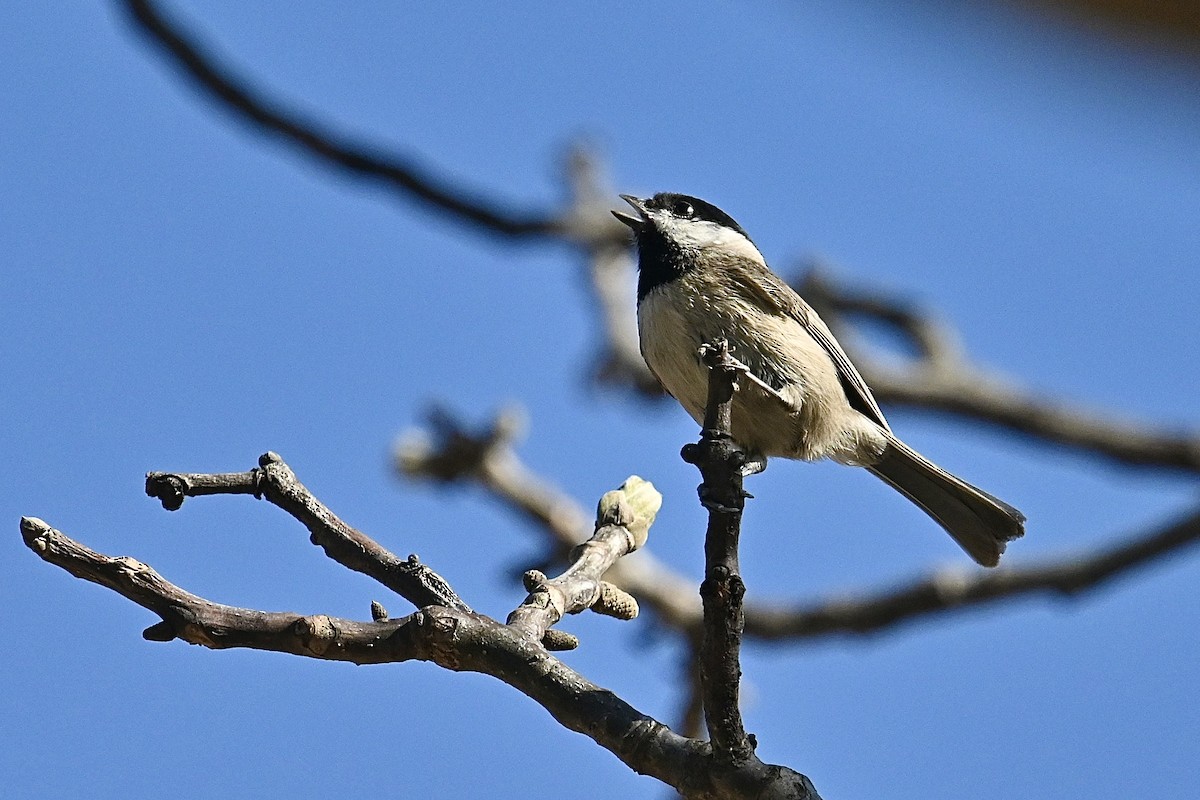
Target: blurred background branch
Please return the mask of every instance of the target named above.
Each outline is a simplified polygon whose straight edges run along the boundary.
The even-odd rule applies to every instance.
[[[748,602],[745,608],[746,636],[764,640],[795,640],[839,635],[876,634],[925,617],[1029,595],[1070,598],[1194,545],[1200,537],[1200,510],[1167,524],[1129,532],[1114,541],[1096,545],[1093,550],[1025,564],[1013,555],[998,569],[955,568],[913,579],[893,588],[833,592],[831,598],[800,602],[785,600]],[[543,536],[547,562],[561,562],[573,546],[586,538],[586,513],[565,492],[528,468],[514,451],[519,413],[511,409],[501,412],[493,421],[474,432],[443,406],[430,413],[431,430],[410,430],[396,446],[395,463],[400,474],[410,479],[479,486],[501,505],[530,521]],[[700,581],[681,575],[646,551],[616,563],[607,578],[633,595],[667,627],[694,641],[701,629],[701,609],[696,587]]]

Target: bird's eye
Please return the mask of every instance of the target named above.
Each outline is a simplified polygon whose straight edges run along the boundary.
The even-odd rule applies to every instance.
[[[695,212],[693,206],[688,201],[678,200],[672,205],[672,211],[674,215],[682,218],[689,219],[693,217]]]

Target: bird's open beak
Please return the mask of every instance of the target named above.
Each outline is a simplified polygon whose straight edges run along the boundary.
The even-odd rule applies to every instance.
[[[611,212],[619,221],[628,226],[636,233],[641,230],[647,220],[647,213],[645,208],[644,201],[633,196],[623,194],[619,196],[637,212],[637,217],[621,211],[614,210]]]

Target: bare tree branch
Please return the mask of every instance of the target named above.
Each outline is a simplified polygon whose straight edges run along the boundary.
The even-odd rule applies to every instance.
[[[1096,588],[1200,542],[1200,509],[1159,529],[1128,536],[1117,543],[1080,556],[1054,559],[1036,565],[1002,567],[994,570],[944,571],[888,592],[854,594],[844,599],[791,608],[757,607],[747,613],[747,634],[768,640],[807,638],[833,634],[866,634],[891,629],[897,624],[935,614],[1032,594],[1070,597]]]
[[[567,614],[578,613],[589,608],[606,615],[628,620],[637,617],[638,607],[635,598],[601,578],[620,558],[644,546],[651,525],[662,503],[662,497],[650,483],[632,475],[619,489],[608,493],[601,499],[597,514],[595,532],[589,540],[573,550],[571,557],[572,565],[560,576],[551,580],[538,570],[526,571],[524,581],[530,596],[508,617],[506,624],[545,644],[548,649],[573,649],[579,642],[574,638],[546,637],[551,627]]]
[[[594,303],[599,312],[605,343],[595,376],[604,384],[629,385],[641,395],[652,399],[663,396],[663,389],[641,357],[636,322],[635,264],[628,230],[622,229],[617,236],[606,225],[614,219],[609,210],[617,193],[607,180],[595,156],[586,148],[576,147],[568,162],[568,177],[576,213],[590,221],[587,226],[601,235],[580,241],[586,255],[589,282]],[[599,217],[606,217],[602,228]]]
[[[813,638],[825,636],[884,632],[900,624],[936,614],[964,609],[1026,595],[1060,596],[1097,589],[1132,571],[1180,553],[1200,538],[1200,526],[1190,517],[1162,528],[1131,532],[1114,543],[1082,555],[1056,558],[1028,565],[1008,566],[988,571],[954,570],[912,580],[895,589],[844,593],[837,599],[821,599],[796,603],[772,602],[749,603],[745,608],[746,636],[768,640]],[[436,477],[443,481],[478,482],[502,505],[513,509],[536,524],[552,545],[553,557],[562,559],[572,544],[583,539],[576,520],[584,518],[582,509],[561,491],[531,472],[516,455],[511,438],[492,439],[472,433],[443,411],[445,441],[439,446],[424,440],[403,442],[397,447],[397,464],[408,477]],[[701,631],[702,609],[691,582],[645,551],[623,560],[609,570],[608,579],[632,594],[668,627],[693,636]],[[447,451],[465,451],[464,440],[488,452],[472,464],[445,471]]]
[[[111,557],[97,553],[36,518],[21,518],[21,531],[26,544],[44,560],[64,569],[79,578],[104,586],[162,617],[162,622],[146,630],[145,637],[155,641],[169,641],[175,638],[214,649],[245,647],[363,664],[401,661],[417,657],[412,642],[395,634],[413,618],[385,623],[363,623],[320,615],[308,616],[284,612],[266,612],[217,604],[192,594],[165,580],[149,566],[129,557]]]
[[[412,479],[429,479],[445,484],[477,482],[491,495],[546,534],[551,545],[551,560],[564,561],[573,547],[587,536],[587,514],[574,499],[529,469],[516,454],[513,444],[520,432],[522,415],[513,408],[500,412],[490,424],[474,432],[443,407],[430,412],[431,436],[423,432],[408,432],[395,447],[395,463],[398,473]],[[696,583],[674,573],[645,549],[612,565],[607,579],[637,597],[640,605],[647,607],[672,627],[699,626],[701,607],[695,591]]]
[[[416,555],[401,559],[360,531],[346,524],[308,491],[278,454],[269,452],[259,457],[259,467],[244,473],[213,474],[149,473],[146,479],[146,493],[159,499],[167,510],[178,510],[186,497],[217,494],[253,494],[281,508],[307,527],[313,544],[321,546],[329,557],[346,567],[369,576],[419,607],[439,605],[467,612],[472,610],[439,575],[420,563]]]
[[[122,0],[138,29],[167,54],[178,68],[210,96],[264,132],[281,137],[328,164],[365,178],[383,182],[398,192],[481,229],[511,237],[562,238],[584,247],[589,277],[607,343],[597,375],[604,382],[627,385],[646,397],[661,397],[661,388],[639,357],[628,297],[633,269],[625,243],[626,234],[607,212],[611,199],[592,162],[577,152],[568,168],[574,205],[557,215],[514,212],[497,203],[483,200],[418,166],[414,160],[370,146],[347,142],[316,123],[289,112],[222,66],[179,26],[169,21],[151,0]],[[948,412],[1135,465],[1168,467],[1200,473],[1200,437],[1193,433],[1158,430],[1058,402],[1021,389],[1011,382],[967,364],[950,330],[885,296],[851,292],[812,272],[799,289],[832,325],[847,314],[870,316],[906,332],[924,356],[904,371],[889,370],[867,354],[855,353],[855,359],[880,401]]]
[[[346,140],[319,124],[287,110],[281,102],[269,98],[217,62],[198,41],[168,19],[151,0],[123,0],[123,5],[140,32],[172,59],[173,64],[211,98],[264,132],[282,138],[319,160],[363,178],[383,183],[404,197],[421,201],[460,220],[494,233],[512,237],[540,237],[564,235],[563,220],[542,214],[513,211],[495,202],[483,200],[458,187],[452,187],[446,176],[436,176],[413,159],[372,146]]]
[[[953,413],[967,418],[992,424],[1035,438],[1086,451],[1131,465],[1174,468],[1200,474],[1200,433],[1162,430],[1037,395],[1016,385],[1014,381],[980,369],[967,361],[956,333],[943,324],[896,298],[877,292],[851,289],[835,282],[826,272],[813,267],[795,287],[834,330],[845,335],[855,317],[870,318],[889,326],[909,341],[917,356],[903,368],[886,367],[876,355],[856,344],[854,335],[840,336],[879,402]]]
[[[703,632],[698,653],[701,694],[706,725],[716,758],[736,766],[754,757],[754,740],[745,731],[739,704],[741,674],[740,659],[741,636],[744,627],[743,602],[746,588],[741,577],[738,550],[742,512],[748,494],[744,491],[742,469],[746,464],[745,454],[732,439],[732,410],[736,381],[749,372],[731,356],[728,342],[705,344],[700,353],[709,370],[706,411],[700,442],[685,446],[681,456],[700,470],[703,479],[699,490],[702,503],[709,513],[705,542],[705,577],[700,589],[703,611]]]
[[[372,608],[372,623],[327,616],[265,611],[221,605],[196,596],[165,580],[149,566],[129,557],[109,557],[90,549],[36,518],[21,518],[21,532],[26,545],[40,557],[82,579],[104,586],[158,615],[163,620],[143,632],[148,641],[169,641],[176,638],[213,649],[242,647],[359,664],[393,663],[414,660],[428,661],[450,670],[480,672],[500,679],[538,702],[563,726],[588,736],[637,772],[658,778],[691,798],[710,800],[747,797],[819,800],[808,778],[787,768],[764,764],[756,759],[734,766],[714,758],[708,744],[681,736],[563,664],[548,653],[522,624],[506,625],[467,610],[430,605],[402,619],[388,620],[380,608]],[[624,494],[603,505],[601,531],[624,531],[636,544],[651,521],[643,513],[654,504],[647,489],[637,488],[632,498]],[[227,476],[188,476],[202,492],[225,483],[236,489],[245,488],[251,480]],[[585,551],[579,561],[591,563],[597,559],[594,549]],[[579,575],[593,567],[576,564]]]

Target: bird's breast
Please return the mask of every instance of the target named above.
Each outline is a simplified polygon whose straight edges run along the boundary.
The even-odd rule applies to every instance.
[[[842,432],[837,418],[850,412],[832,360],[796,319],[766,311],[734,293],[722,294],[721,286],[684,286],[684,281],[675,281],[650,291],[638,305],[639,342],[645,361],[670,393],[697,422],[702,422],[707,400],[708,371],[698,357],[699,346],[721,339],[728,340],[733,355],[774,392],[769,394],[751,385],[742,385],[734,399],[734,438],[751,449],[764,454],[810,459],[822,457],[839,446]]]
[[[668,285],[654,289],[642,299],[638,306],[638,327],[641,352],[648,365],[670,394],[678,400],[694,419],[702,420],[704,403],[707,396],[707,374],[698,358],[698,348],[706,342],[707,326],[704,321],[704,310],[696,307],[695,298],[689,297]]]

